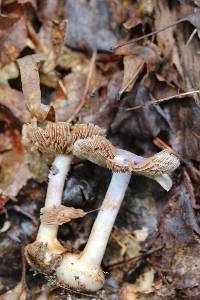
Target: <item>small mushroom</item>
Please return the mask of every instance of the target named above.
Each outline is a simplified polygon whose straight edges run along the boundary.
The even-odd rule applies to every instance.
[[[171,182],[168,175],[179,166],[179,160],[172,154],[165,150],[147,159],[145,159],[127,151],[115,148],[102,137],[98,138],[96,136],[93,140],[96,143],[92,143],[92,139],[81,140],[77,141],[73,149],[76,155],[84,157],[101,166],[107,164],[114,172],[108,189],[100,210],[94,224],[87,243],[84,250],[78,254],[64,253],[60,264],[56,271],[57,282],[62,282],[62,285],[68,286],[77,290],[84,291],[89,291],[93,292],[99,290],[104,284],[105,279],[101,264],[112,228],[121,205],[131,177],[130,171],[153,178],[158,181],[157,178],[164,181],[163,186],[168,190],[171,186]],[[108,157],[111,163],[107,163]],[[90,144],[86,142],[90,140]],[[107,146],[103,148],[106,144]]]
[[[23,142],[34,151],[37,150],[47,155],[49,154],[55,156],[49,175],[48,187],[45,201],[45,205],[40,212],[47,212],[49,216],[54,214],[56,209],[58,210],[62,209],[61,203],[65,179],[70,169],[72,158],[72,148],[74,143],[80,138],[82,139],[96,135],[102,136],[105,135],[105,131],[99,127],[92,124],[79,124],[73,125],[69,123],[61,122],[54,123],[50,122],[43,125],[43,127],[38,126],[36,121],[35,120],[30,124],[25,124],[23,127]],[[30,264],[42,273],[47,273],[51,272],[51,269],[55,267],[60,256],[65,250],[57,238],[57,235],[59,222],[53,222],[41,222],[35,242],[26,247],[26,256]],[[66,211],[65,213],[60,220],[66,217]]]

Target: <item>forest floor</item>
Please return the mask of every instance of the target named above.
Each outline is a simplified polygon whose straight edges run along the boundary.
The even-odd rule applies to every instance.
[[[67,0],[63,1],[9,0],[1,0],[0,5],[0,300],[20,300],[93,299],[124,300],[200,299],[200,122],[200,0]],[[56,113],[56,121],[64,121],[76,123],[92,123],[106,129],[108,139],[116,146],[146,157],[150,156],[166,148],[179,157],[182,165],[172,174],[173,186],[169,192],[164,191],[156,182],[149,178],[133,175],[127,192],[109,240],[102,266],[106,276],[104,288],[95,294],[86,294],[54,287],[48,283],[48,278],[33,271],[25,259],[24,247],[35,240],[40,220],[40,210],[43,206],[47,187],[48,173],[51,162],[39,153],[32,153],[21,143],[22,125],[31,121],[31,115],[27,108],[27,86],[23,86],[17,59],[41,53],[46,57],[39,68],[40,90],[38,81],[32,80],[32,89],[36,91],[36,102],[41,93],[42,103],[52,106]],[[75,159],[65,184],[63,196],[63,205],[94,212],[59,227],[59,239],[63,245],[72,251],[77,252],[83,249],[111,178],[111,172],[86,161]],[[23,70],[29,80],[32,73],[31,65],[27,64]]]

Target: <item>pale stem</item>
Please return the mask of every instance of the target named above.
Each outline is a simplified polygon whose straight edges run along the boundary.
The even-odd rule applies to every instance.
[[[100,211],[99,212],[92,229],[89,239],[85,248],[81,256],[81,260],[86,264],[90,265],[94,268],[99,268],[104,255],[108,240],[112,230],[112,228],[119,210],[131,177],[131,174],[127,173],[114,173],[113,175],[108,189]]]
[[[44,208],[48,208],[61,205],[62,198],[64,185],[66,177],[70,169],[72,159],[72,155],[57,155],[52,165],[52,167],[49,176],[49,180],[45,203]],[[57,241],[57,239],[58,225],[50,225],[42,224],[42,222],[39,228],[37,238],[36,240],[45,243],[52,244]]]

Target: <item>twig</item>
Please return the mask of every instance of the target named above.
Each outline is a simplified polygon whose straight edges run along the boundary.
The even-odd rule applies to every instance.
[[[175,155],[177,155],[177,154],[173,148],[171,147],[165,142],[160,138],[158,137],[156,137],[153,141],[155,145],[161,149],[167,149],[172,153]]]
[[[149,101],[145,104],[139,105],[125,109],[128,111],[136,110],[141,108],[145,108],[152,105],[156,105],[162,102],[164,102],[172,99],[177,98],[179,99],[184,97],[187,96],[197,93],[200,93],[200,90],[196,90],[187,92],[183,93],[177,94],[176,95],[163,98],[159,99],[156,99],[152,101]]]
[[[171,28],[172,27],[173,27],[178,24],[184,21],[186,21],[188,16],[186,17],[184,17],[167,26],[162,28],[155,31],[142,36],[125,42],[123,42],[119,44],[114,47],[113,48],[113,52],[119,48],[124,47],[122,46],[127,45],[132,44],[136,42],[152,36],[156,34]]]
[[[14,205],[13,208],[16,212],[20,213],[25,216],[29,218],[31,220],[35,227],[39,226],[38,225],[38,223],[35,217],[30,213],[26,211],[19,206],[18,205]]]
[[[136,262],[141,259],[146,257],[153,253],[162,249],[163,247],[164,246],[159,246],[159,247],[152,249],[146,252],[140,254],[136,256],[130,258],[126,260],[122,260],[124,261],[114,263],[107,266],[108,269],[111,269],[116,268],[122,265],[132,262],[136,260]]]
[[[85,104],[87,100],[88,92],[91,84],[92,76],[94,71],[96,59],[97,54],[96,51],[95,51],[92,56],[89,68],[89,71],[85,87],[83,95],[81,100],[77,107],[70,118],[66,121],[69,122],[71,122],[77,115],[83,107]]]
[[[191,34],[186,44],[186,48],[188,46],[197,32],[197,28],[195,28]]]

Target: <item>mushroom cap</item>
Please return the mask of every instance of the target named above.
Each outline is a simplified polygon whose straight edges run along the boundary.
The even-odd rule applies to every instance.
[[[85,139],[89,137],[96,136],[105,136],[105,130],[96,125],[90,124],[80,124],[72,125],[71,123],[61,122],[51,123],[53,122],[48,122],[45,128],[37,126],[37,124],[28,124],[23,126],[23,142],[27,145],[31,144],[33,150],[38,150],[43,153],[54,154],[68,154],[72,152],[73,145],[77,140],[81,139]]]
[[[178,158],[168,150],[166,149],[148,158],[140,158],[139,160],[137,156],[132,158],[132,160],[130,156],[123,155],[116,155],[114,159],[108,161],[108,167],[114,172],[122,172],[123,169],[127,169],[127,172],[132,172],[149,177],[155,177],[164,174],[171,174],[180,164],[180,162]]]
[[[71,128],[71,124],[63,122],[58,122],[60,123],[48,123],[46,127],[44,128],[38,127],[31,124],[25,125],[23,127],[23,142],[27,145],[31,144],[33,150],[38,150],[42,152],[42,153],[57,154],[68,154],[71,152],[72,142]]]
[[[105,137],[101,136],[94,136],[92,137],[87,138],[83,139],[80,139],[75,142],[73,146],[73,154],[78,157],[83,159],[87,159],[92,162],[98,165],[103,167],[107,167],[107,160],[110,159],[114,159],[115,155],[115,148]]]

